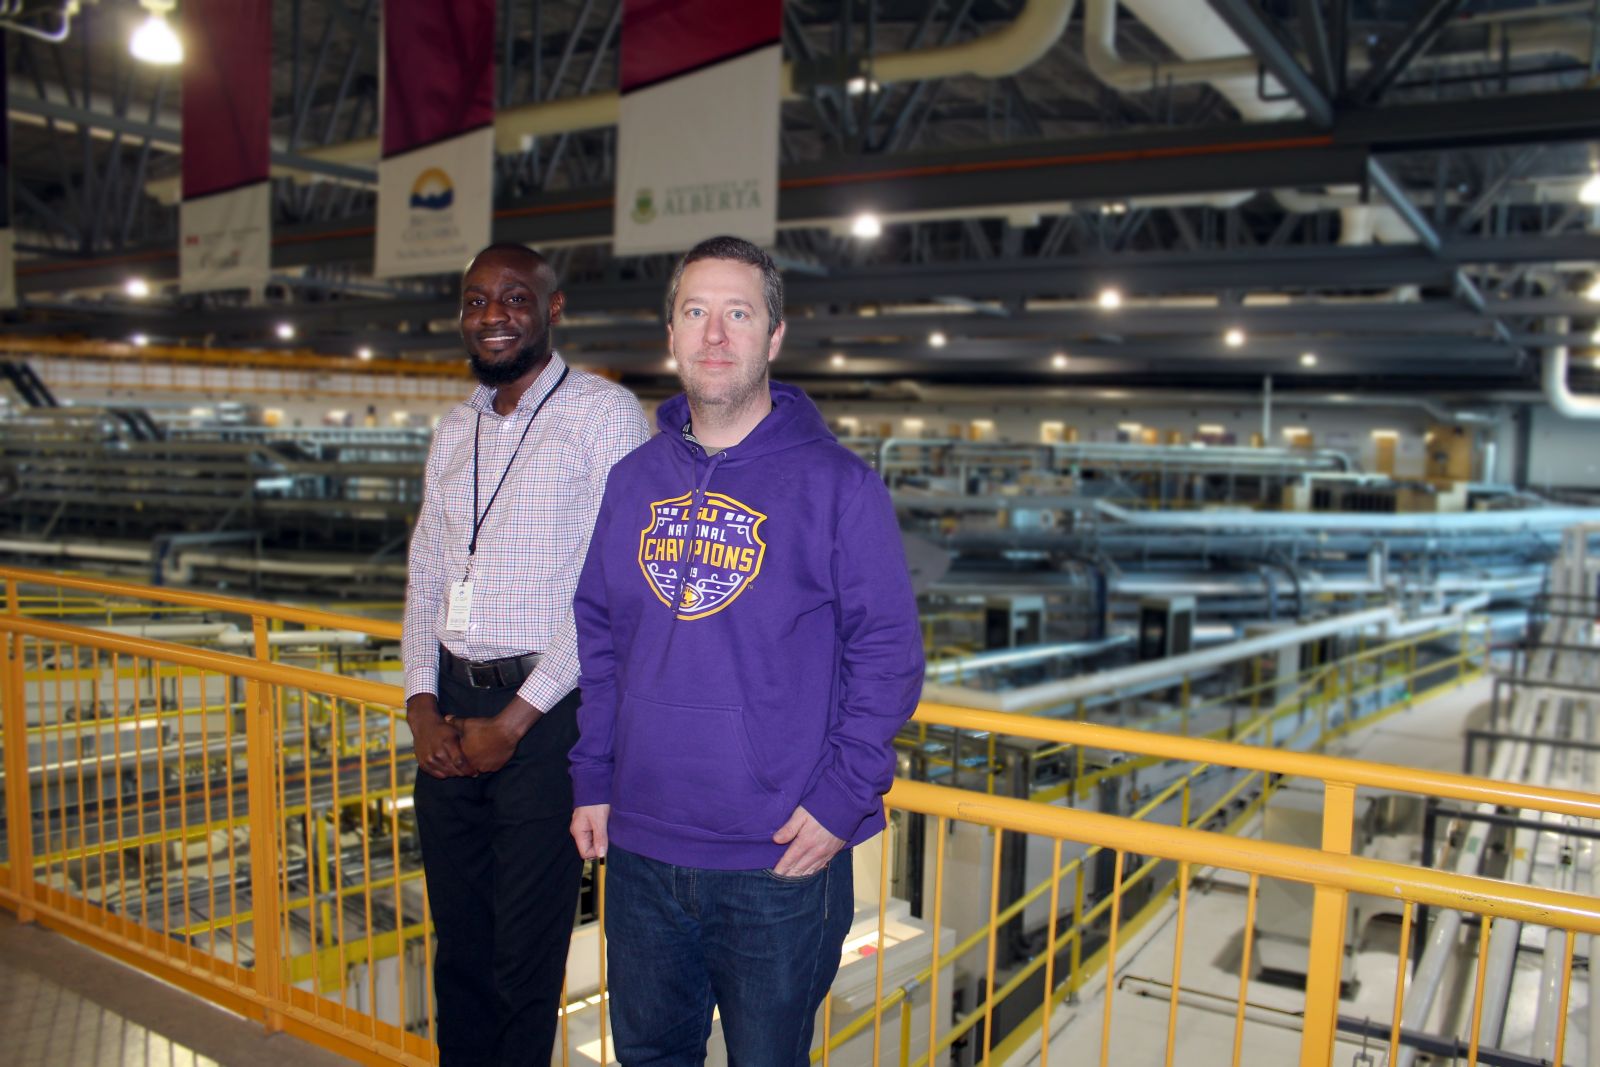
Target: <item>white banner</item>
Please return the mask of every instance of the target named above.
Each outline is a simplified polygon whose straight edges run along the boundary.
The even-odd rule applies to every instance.
[[[613,251],[620,256],[685,251],[706,237],[729,233],[768,246],[776,238],[781,48],[777,44],[622,96],[620,107]]]
[[[15,231],[7,228],[0,230],[0,308],[13,308],[17,307],[15,240]]]
[[[180,207],[180,290],[185,292],[262,287],[268,282],[271,264],[271,184],[265,181],[183,202]]]
[[[380,278],[462,271],[471,257],[491,241],[494,127],[485,127],[380,161],[374,274]]]

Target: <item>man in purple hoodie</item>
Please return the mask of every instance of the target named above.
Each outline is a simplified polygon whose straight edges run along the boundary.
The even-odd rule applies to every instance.
[[[618,463],[610,475],[574,604],[581,663],[580,739],[570,754],[576,806],[571,829],[582,856],[607,859],[606,912],[611,1010],[618,1060],[625,1065],[703,1063],[714,1008],[719,1008],[730,1062],[750,1067],[806,1065],[816,1011],[832,981],[855,909],[849,848],[879,833],[895,763],[891,740],[916,706],[924,659],[915,604],[891,499],[876,473],[836,441],[803,391],[768,379],[784,335],[781,277],[769,256],[748,241],[720,236],[701,243],[681,260],[667,293],[668,340],[686,391],[659,408],[659,434]]]

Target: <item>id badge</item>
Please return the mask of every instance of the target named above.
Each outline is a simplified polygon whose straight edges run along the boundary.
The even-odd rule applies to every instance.
[[[449,599],[445,630],[453,632],[463,632],[467,630],[470,617],[473,595],[473,584],[471,580],[463,580],[452,583],[449,589]]]

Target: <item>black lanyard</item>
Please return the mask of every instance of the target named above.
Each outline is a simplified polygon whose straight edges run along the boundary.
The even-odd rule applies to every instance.
[[[469,573],[476,548],[479,532],[503,485],[537,416],[566,378],[570,368],[565,366],[557,381],[538,402],[492,494],[480,515],[478,511],[479,481],[479,445],[482,411],[478,413],[474,439],[473,493],[473,509],[474,523],[468,549],[468,567]]]

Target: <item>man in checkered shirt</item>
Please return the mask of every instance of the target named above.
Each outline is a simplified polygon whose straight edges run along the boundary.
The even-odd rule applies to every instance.
[[[582,864],[567,829],[573,803],[566,756],[577,736],[578,669],[571,601],[610,467],[650,435],[636,398],[616,384],[568,367],[552,349],[551,333],[565,304],[552,268],[540,255],[519,244],[495,244],[478,253],[463,277],[460,327],[478,388],[439,422],[427,462],[422,506],[411,541],[403,643],[407,716],[418,766],[414,797],[430,905],[439,944],[433,962],[441,1064],[549,1063]]]

